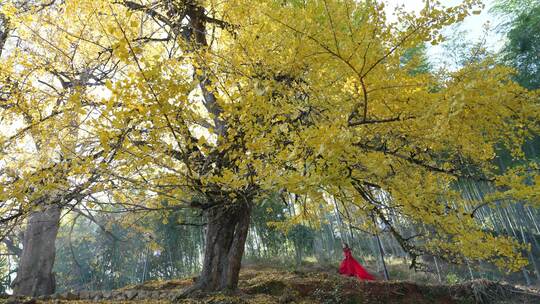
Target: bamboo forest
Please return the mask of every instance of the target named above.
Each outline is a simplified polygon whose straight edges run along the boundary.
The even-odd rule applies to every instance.
[[[0,304],[69,303],[283,303],[478,303],[540,303],[540,0],[0,0]]]

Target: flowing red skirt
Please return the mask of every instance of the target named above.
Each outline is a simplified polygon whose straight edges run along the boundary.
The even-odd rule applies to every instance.
[[[368,272],[351,256],[349,256],[344,259],[341,264],[339,269],[339,273],[345,275],[350,276],[354,276],[362,280],[375,280],[375,277]]]

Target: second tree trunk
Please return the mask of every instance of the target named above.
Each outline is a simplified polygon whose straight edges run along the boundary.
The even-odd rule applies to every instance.
[[[28,219],[27,226],[24,236],[23,243],[23,249],[19,264],[16,280],[13,283],[14,295],[34,296],[49,295],[55,293],[55,279],[52,271],[55,259],[55,242],[59,228],[61,208],[55,205],[51,205],[40,211],[35,211],[31,213]]]

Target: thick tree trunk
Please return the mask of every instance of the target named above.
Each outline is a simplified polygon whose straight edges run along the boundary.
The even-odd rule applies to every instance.
[[[61,208],[55,205],[51,205],[41,211],[35,211],[29,216],[23,242],[23,249],[19,264],[16,280],[13,283],[14,295],[34,296],[49,295],[55,293],[55,279],[52,271],[55,259],[55,242],[59,228]]]
[[[194,289],[205,291],[212,291],[233,290],[237,289],[239,273],[250,222],[251,211],[252,207],[250,203],[243,204],[225,205],[212,208],[206,211],[208,221],[205,245],[206,244],[203,268]]]

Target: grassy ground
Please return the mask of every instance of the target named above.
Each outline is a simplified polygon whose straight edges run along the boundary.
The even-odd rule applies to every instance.
[[[436,285],[413,283],[409,281],[389,281],[363,282],[336,274],[334,270],[309,267],[303,269],[287,270],[252,265],[244,268],[241,273],[240,282],[240,292],[233,294],[195,294],[186,299],[174,300],[183,289],[193,284],[193,278],[168,281],[151,281],[141,285],[129,286],[113,292],[85,292],[56,295],[51,299],[8,299],[0,300],[1,304],[32,303],[110,303],[169,303],[173,302],[185,304],[202,303],[210,304],[287,303],[319,303],[323,304],[344,303],[394,303],[398,304],[413,303],[417,304],[438,303],[445,304],[456,303],[500,303],[540,303],[540,295],[531,290],[520,289],[513,286],[482,280],[474,281],[453,285]]]

